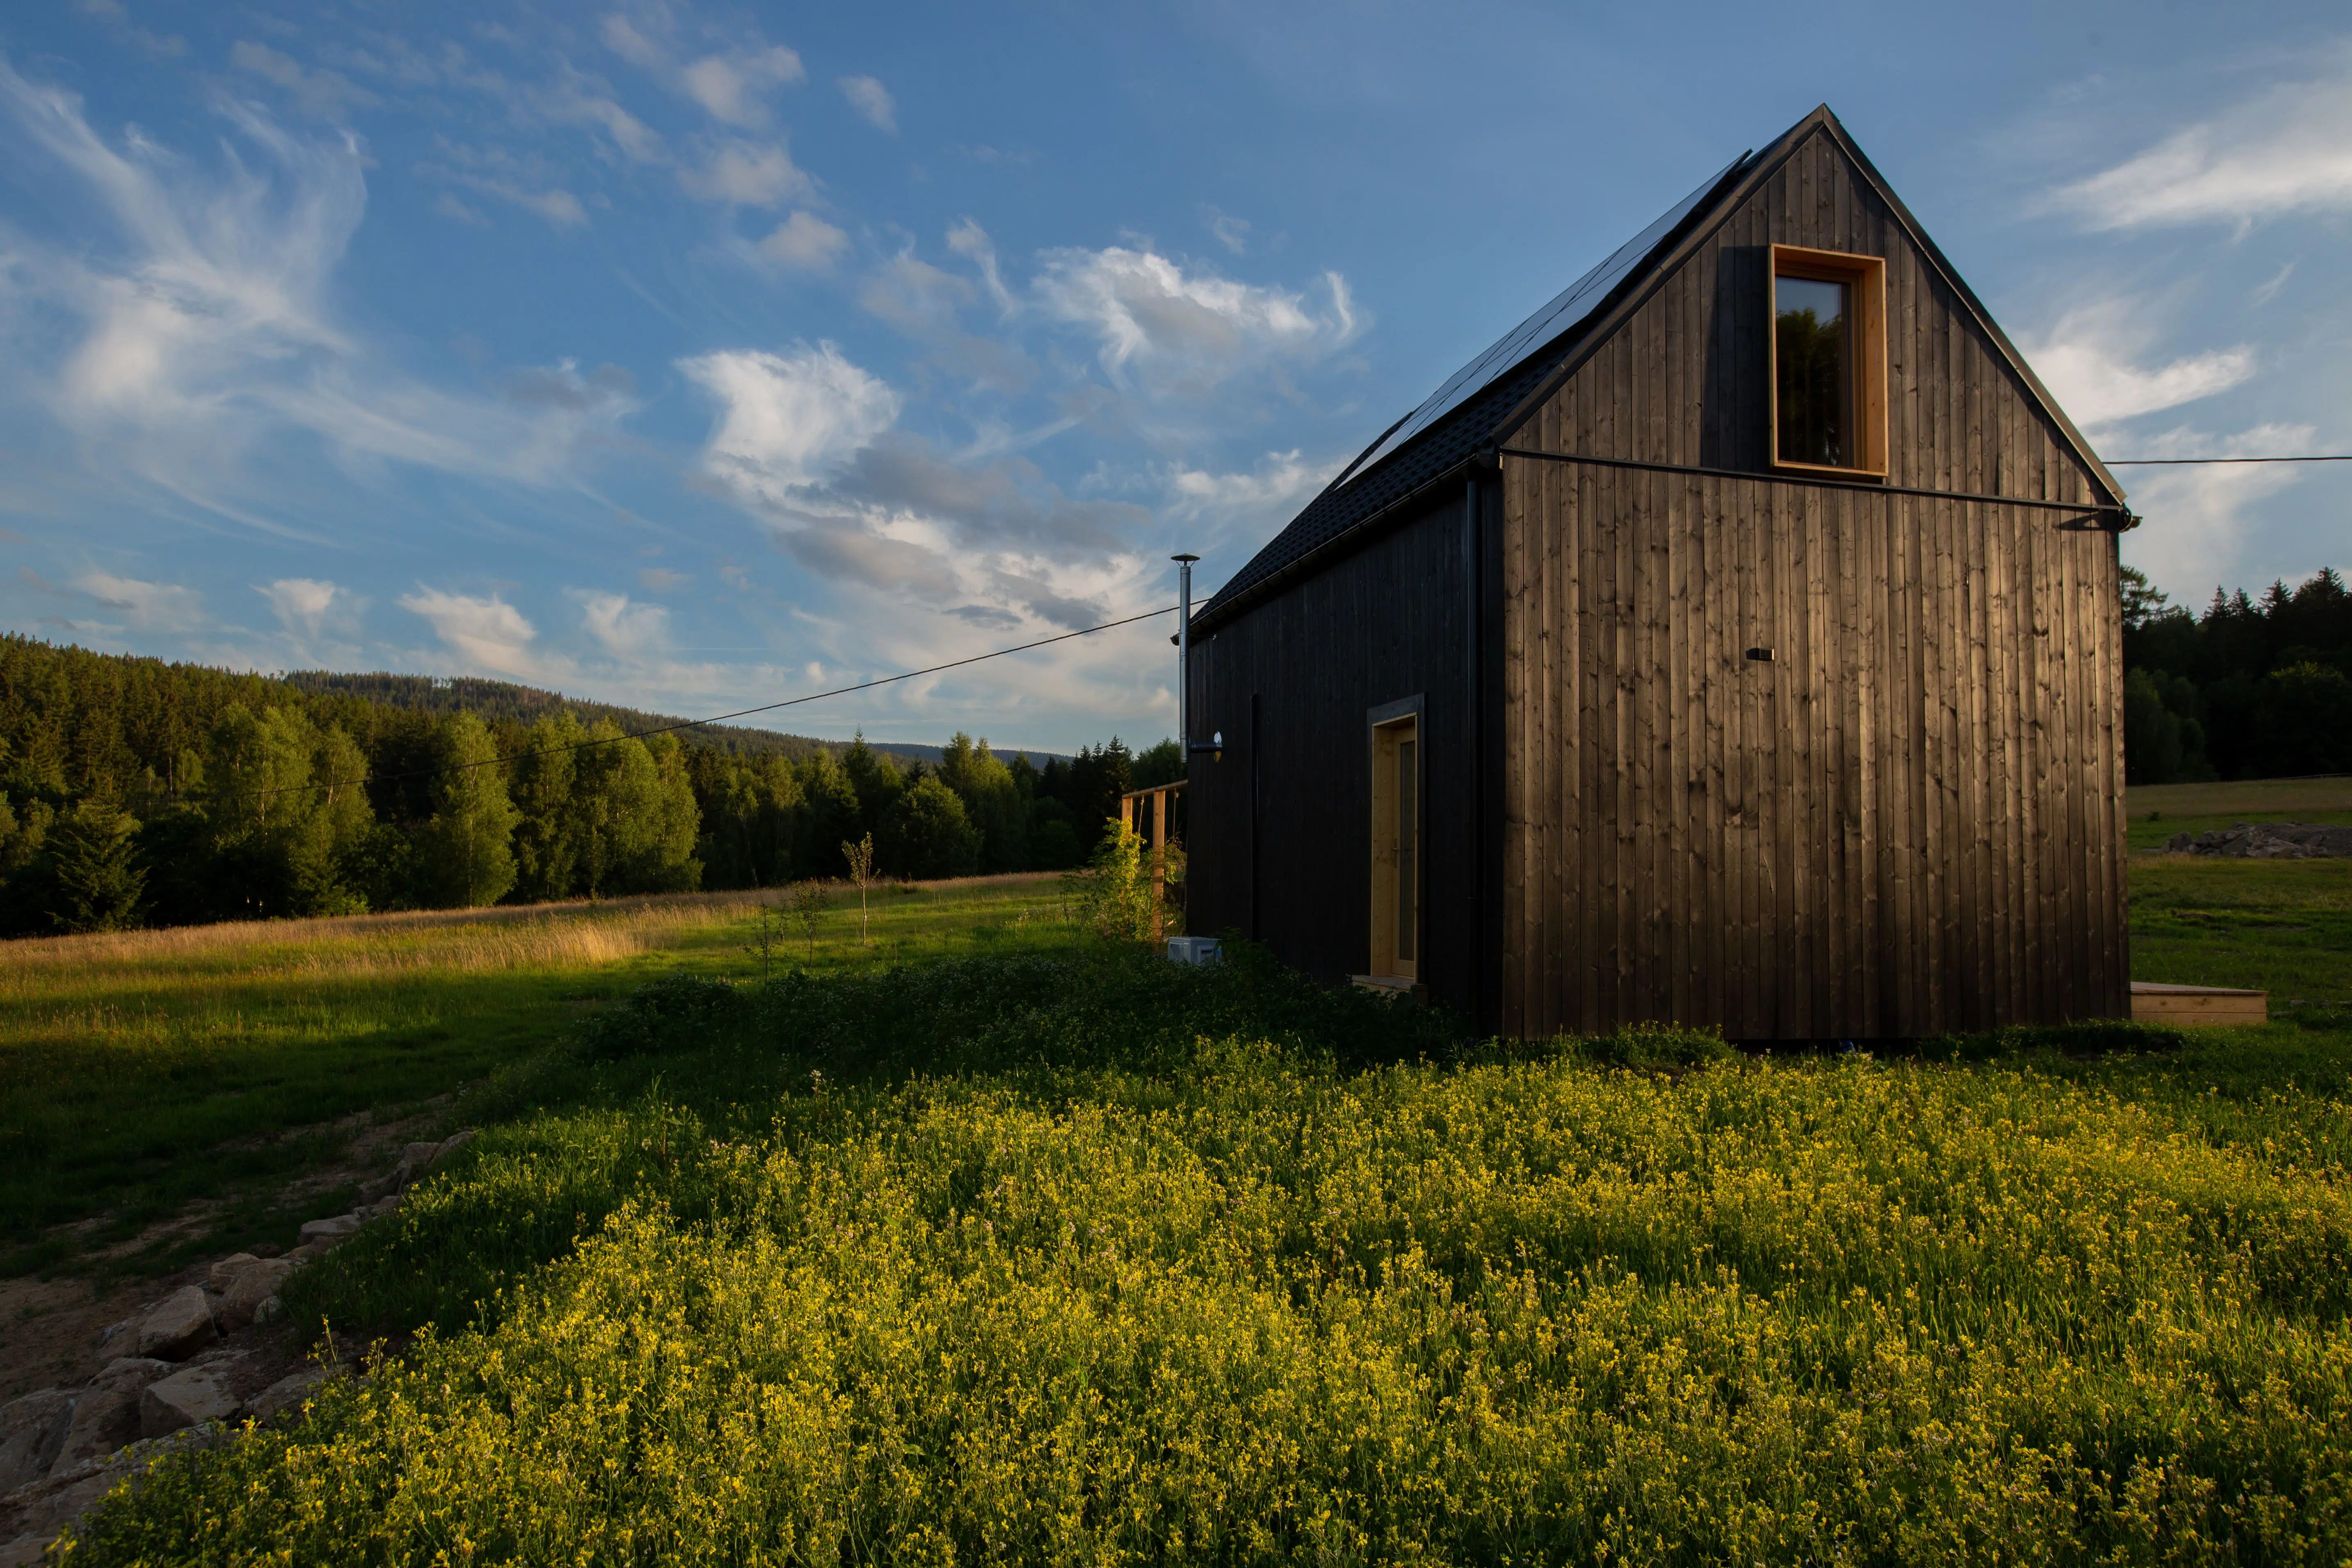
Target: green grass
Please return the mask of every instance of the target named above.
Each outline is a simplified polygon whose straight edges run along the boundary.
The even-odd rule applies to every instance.
[[[2341,1562],[2352,1553],[2352,1025],[2347,866],[2134,858],[2135,971],[2301,997],[2256,1030],[2016,1029],[1874,1057],[1746,1059],[1688,1030],[1513,1045],[1461,1038],[1444,1016],[1307,984],[1244,944],[1206,971],[1070,939],[1048,887],[973,911],[905,900],[906,945],[838,952],[759,981],[734,924],[593,970],[631,990],[511,1053],[465,1101],[484,1133],[403,1206],[297,1279],[286,1294],[296,1332],[408,1347],[328,1394],[310,1419],[173,1461],[89,1523],[77,1562]]]
[[[2133,975],[2141,980],[2267,990],[2274,1011],[2310,1006],[2341,1009],[2352,1005],[2352,859],[2245,860],[2197,857],[2133,857],[2128,868]]]
[[[1506,1049],[1455,1038],[1439,1017],[1304,985],[1246,948],[1216,971],[1118,954],[983,958],[728,987],[676,977],[647,986],[495,1091],[552,1107],[496,1126],[403,1209],[302,1278],[290,1305],[354,1331],[423,1329],[408,1353],[331,1393],[310,1420],[175,1463],[91,1523],[87,1562],[291,1561],[1114,1562],[2062,1561],[2338,1560],[2352,1544],[2352,1122],[2341,1089],[2346,1036],[2282,1024],[2296,1063],[2338,1070],[2327,1086],[2242,1068],[2240,1039],[2109,1027],[2099,1059],[2064,1031],[1937,1043],[1936,1059],[1748,1061],[1680,1032]]]
[[[2352,776],[2308,779],[2256,780],[2133,787],[2126,794],[2126,836],[2129,847],[2137,853],[2159,849],[2182,830],[2195,835],[2244,822],[2352,823]]]
[[[83,1267],[197,1204],[197,1222],[113,1265],[150,1269],[261,1241],[284,1241],[298,1221],[348,1200],[347,1190],[319,1192],[288,1208],[278,1196],[292,1180],[332,1164],[354,1129],[332,1125],[348,1118],[394,1120],[547,1049],[586,1013],[660,972],[744,978],[761,973],[751,894],[609,905],[230,926],[0,944],[0,1270]],[[836,891],[814,945],[794,927],[765,962],[822,972],[913,958],[1066,944],[1059,882],[1034,879],[872,889],[869,946],[857,942],[856,893]]]

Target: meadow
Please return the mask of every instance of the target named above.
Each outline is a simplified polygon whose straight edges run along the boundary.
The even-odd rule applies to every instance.
[[[1049,883],[901,896],[899,937],[762,962],[740,906],[579,968],[544,967],[572,1003],[477,1078],[448,1113],[487,1129],[447,1171],[295,1282],[293,1331],[365,1376],[331,1384],[309,1418],[169,1463],[84,1526],[75,1562],[2342,1562],[2352,1539],[2352,885],[2337,862],[2216,862],[2136,854],[2131,868],[2137,973],[2273,990],[2270,1026],[2177,1034],[2111,1024],[1944,1039],[1879,1054],[1741,1056],[1710,1035],[1667,1026],[1521,1045],[1469,1039],[1444,1016],[1309,986],[1245,945],[1205,971],[1079,938]]]
[[[346,1145],[370,1124],[456,1110],[444,1101],[549,1045],[579,1018],[657,973],[754,975],[789,962],[809,971],[1067,940],[1066,897],[1058,879],[1032,877],[872,888],[869,940],[860,941],[856,889],[832,887],[814,933],[781,916],[774,896],[726,893],[459,911],[236,923],[0,943],[0,1274],[97,1265],[150,1272],[268,1240],[349,1195],[343,1188],[285,1191],[307,1173],[334,1170]]]
[[[2352,775],[2299,779],[2270,779],[2133,786],[2126,795],[2127,841],[2133,851],[2155,850],[2181,830],[2197,834],[2242,822],[2352,823]]]

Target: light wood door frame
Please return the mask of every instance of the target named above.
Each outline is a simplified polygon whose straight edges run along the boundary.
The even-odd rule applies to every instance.
[[[1426,879],[1426,754],[1422,697],[1416,696],[1371,709],[1368,714],[1370,773],[1370,916],[1368,972],[1373,976],[1417,980],[1426,937],[1423,890]]]

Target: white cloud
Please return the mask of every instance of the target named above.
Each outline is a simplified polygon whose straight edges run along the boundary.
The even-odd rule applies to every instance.
[[[2091,427],[2174,407],[2226,391],[2247,381],[2256,371],[2255,350],[2245,344],[2184,356],[2150,367],[2135,363],[2154,335],[2156,312],[2147,300],[2117,297],[2066,313],[2046,334],[2021,342],[2021,348],[2060,404],[2081,426]]]
[[[1115,246],[1099,250],[1063,249],[1047,251],[1034,289],[1048,317],[1088,331],[1097,341],[1097,360],[1115,384],[1163,393],[1202,395],[1245,366],[1286,361],[1310,361],[1352,340],[1362,328],[1344,279],[1336,272],[1323,275],[1324,301],[1311,309],[1305,295],[1237,282],[1183,266],[1150,251]]]
[[[231,61],[236,68],[256,74],[285,89],[306,114],[327,120],[344,120],[353,109],[370,107],[381,100],[332,70],[307,68],[287,55],[257,42],[240,40],[232,47]]]
[[[972,285],[965,279],[925,262],[909,251],[900,253],[878,266],[860,287],[859,304],[870,313],[913,337],[926,337],[954,331],[958,312],[976,296]]]
[[[579,198],[558,184],[541,158],[520,155],[498,147],[477,148],[441,138],[436,144],[440,158],[418,163],[413,171],[421,176],[454,184],[514,205],[560,227],[584,226],[588,216]]]
[[[394,370],[335,315],[332,279],[367,205],[361,152],[348,136],[312,140],[289,135],[259,112],[232,102],[224,110],[237,141],[212,174],[132,133],[119,151],[92,132],[73,95],[28,82],[0,60],[0,119],[21,132],[15,155],[39,154],[79,181],[98,209],[60,239],[13,236],[16,288],[77,331],[13,340],[0,378],[89,449],[104,473],[156,483],[210,510],[261,527],[277,527],[228,498],[256,482],[249,463],[278,434],[307,431],[347,460],[388,459],[474,476],[533,483],[576,483],[580,451],[635,405],[609,395],[589,406],[531,405],[446,392]]]
[[[681,177],[688,192],[699,199],[744,206],[770,206],[813,191],[813,182],[793,163],[785,144],[731,141],[716,148],[700,167],[683,170]]]
[[[427,621],[443,644],[470,668],[499,676],[540,679],[547,679],[551,668],[531,649],[538,634],[529,619],[496,595],[485,598],[421,588],[399,600],[400,606]]]
[[[584,125],[602,130],[625,159],[635,163],[658,163],[666,158],[663,138],[615,101],[604,83],[566,67],[555,83],[531,95],[531,105],[549,121],[560,124]]]
[[[846,251],[849,242],[845,231],[804,210],[797,210],[757,245],[757,250],[762,258],[790,266],[816,270],[830,268]]]
[[[605,17],[599,30],[606,47],[631,63],[650,70],[659,70],[669,63],[667,52],[645,36],[625,17],[614,13]]]
[[[799,56],[790,48],[776,45],[765,48],[712,54],[684,66],[679,74],[685,91],[717,121],[742,129],[765,124],[768,112],[761,95],[772,89],[802,81],[805,73]]]
[[[583,607],[583,627],[609,656],[626,663],[642,664],[663,656],[669,647],[668,611],[663,605],[634,604],[625,595],[572,590],[571,595]]]
[[[879,130],[895,134],[897,131],[895,101],[886,87],[876,78],[869,76],[850,76],[839,79],[838,86],[846,100],[858,113]]]
[[[661,593],[674,592],[691,584],[692,578],[688,574],[669,568],[648,567],[639,569],[636,575],[639,584],[649,592]]]
[[[599,32],[608,48],[699,105],[713,120],[742,130],[765,126],[770,117],[765,97],[772,89],[803,81],[806,73],[799,55],[789,47],[751,43],[715,51],[681,64],[670,37],[671,17],[666,11],[646,13],[638,22],[615,13],[605,17]]]
[[[2116,228],[2214,222],[2240,225],[2291,213],[2352,211],[2352,47],[2334,50],[2327,73],[2315,79],[2280,85],[2211,119],[2189,126],[2116,167],[2056,191],[2047,205],[2053,210],[2076,212],[2094,228]]]
[[[727,351],[678,362],[678,369],[706,388],[720,405],[720,417],[705,447],[704,467],[712,476],[755,505],[781,502],[829,476],[896,421],[900,401],[885,383],[846,360],[832,343],[811,348],[803,344],[784,354],[758,351]]]
[[[1306,462],[1299,450],[1267,454],[1254,473],[1218,473],[1181,468],[1168,475],[1168,487],[1174,509],[1190,516],[1209,513],[1287,513],[1301,499],[1319,489],[1340,465]],[[1276,521],[1286,520],[1259,515],[1256,521]]]
[[[1237,257],[1246,254],[1249,235],[1253,226],[1247,220],[1210,208],[1205,211],[1204,219],[1213,235],[1229,252]]]
[[[289,634],[312,638],[320,636],[339,596],[348,605],[352,599],[350,592],[329,581],[286,577],[255,588],[268,601],[278,620]]]
[[[2306,477],[2294,464],[2246,464],[2124,469],[2133,489],[2132,506],[2145,520],[2141,527],[2124,536],[2124,551],[2161,588],[2195,609],[2214,585],[2241,582],[2255,504]],[[2134,441],[2133,455],[2164,458],[2283,455],[2309,450],[2315,433],[2309,426],[2264,425],[2234,436],[2215,437],[2182,428]]]
[[[187,587],[126,578],[91,571],[73,579],[69,584],[110,609],[123,615],[133,628],[149,631],[173,632],[194,629],[205,622],[201,595]]]

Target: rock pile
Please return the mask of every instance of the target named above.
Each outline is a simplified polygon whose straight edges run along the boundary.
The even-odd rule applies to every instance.
[[[2240,823],[2225,829],[2193,836],[2186,831],[2174,835],[2167,846],[2167,852],[2223,857],[2271,858],[2352,858],[2352,826]]]
[[[328,1373],[317,1365],[272,1380],[273,1359],[257,1352],[253,1335],[236,1344],[228,1337],[280,1315],[279,1289],[296,1271],[361,1229],[368,1219],[396,1211],[404,1191],[474,1136],[469,1129],[440,1142],[409,1143],[394,1171],[362,1189],[366,1205],[352,1213],[304,1224],[294,1253],[279,1258],[240,1253],[212,1264],[202,1284],[187,1284],[103,1331],[99,1343],[115,1356],[82,1387],[37,1390],[0,1407],[0,1521],[2,1568],[37,1563],[51,1540],[122,1482],[170,1451],[220,1440],[240,1416],[263,1421],[301,1407]]]

